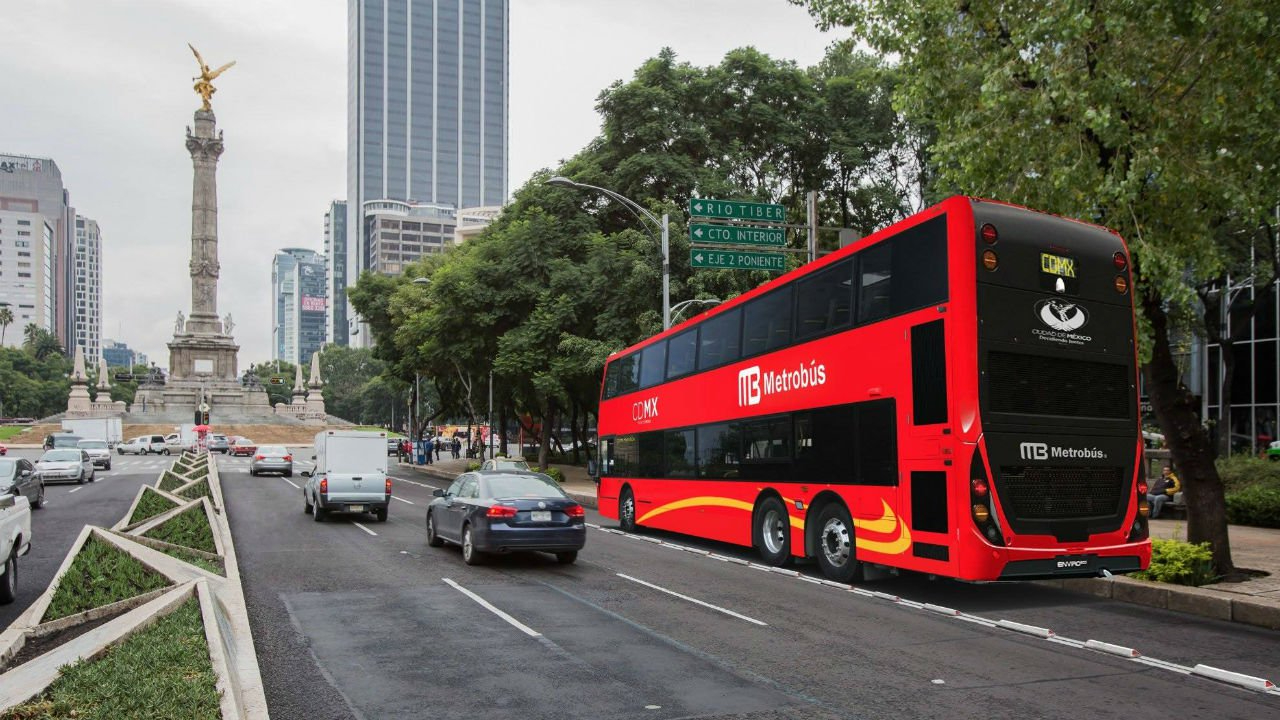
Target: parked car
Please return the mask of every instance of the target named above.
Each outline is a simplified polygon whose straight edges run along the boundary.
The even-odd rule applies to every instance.
[[[235,456],[253,456],[258,450],[257,445],[250,439],[242,437],[234,442],[230,447],[230,455]]]
[[[397,455],[402,448],[401,443],[401,439],[397,438],[387,437],[387,456]]]
[[[208,452],[218,452],[226,454],[230,451],[230,443],[225,435],[218,434],[214,434],[209,437],[207,445]]]
[[[33,508],[42,508],[45,500],[45,486],[41,478],[36,474],[34,464],[24,458],[0,459],[0,495],[7,493],[13,495],[26,497]]]
[[[17,558],[28,553],[30,549],[31,533],[31,510],[29,500],[25,497],[6,494],[0,496],[0,557],[4,557],[3,575],[0,579],[0,604],[8,604],[14,602],[17,592]]]
[[[551,478],[540,473],[505,471],[476,471],[462,474],[447,490],[436,489],[426,517],[428,545],[439,547],[446,541],[461,545],[464,562],[471,566],[480,563],[486,553],[528,550],[554,553],[558,562],[565,564],[574,563],[586,540],[585,512],[582,506],[567,496]]]
[[[149,436],[141,436],[126,440],[116,446],[117,453],[121,455],[130,454],[135,454],[142,455],[148,453],[149,443]]]
[[[74,448],[78,448],[78,443],[82,438],[81,436],[68,433],[55,433],[46,436],[43,445],[43,449],[47,450],[51,449]]]
[[[92,462],[95,467],[100,467],[105,470],[111,470],[112,464],[110,449],[106,440],[85,439],[78,443],[79,448],[85,451],[89,456]]]
[[[0,444],[0,457],[7,455],[7,447],[1,443]]]
[[[524,459],[505,457],[498,457],[485,461],[479,470],[501,470],[526,472],[531,470],[528,464]]]
[[[77,449],[55,449],[46,451],[35,465],[36,472],[44,483],[67,482],[85,483],[94,481],[96,476],[94,465],[86,451]]]
[[[250,464],[250,476],[256,476],[266,472],[279,472],[285,477],[293,477],[293,461],[292,454],[284,446],[264,446],[257,449]]]
[[[315,435],[315,470],[302,472],[309,479],[304,487],[304,512],[312,513],[315,522],[321,522],[331,513],[373,513],[380,523],[386,520],[391,498],[391,479],[386,475],[385,432],[330,430]]]

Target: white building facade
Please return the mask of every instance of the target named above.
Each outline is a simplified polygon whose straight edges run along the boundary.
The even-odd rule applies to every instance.
[[[77,214],[75,223],[76,233],[74,302],[75,310],[74,345],[84,348],[87,361],[95,364],[101,355],[102,309],[102,247],[100,230],[97,221]]]

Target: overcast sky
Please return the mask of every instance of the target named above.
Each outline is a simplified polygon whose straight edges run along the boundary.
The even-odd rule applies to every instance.
[[[220,314],[233,313],[242,367],[271,358],[271,258],[278,247],[323,248],[323,215],[330,201],[345,196],[347,0],[31,0],[6,3],[0,14],[5,30],[0,46],[0,152],[54,158],[77,211],[100,222],[104,245],[104,336],[121,340],[166,366],[176,312],[190,313],[189,279],[191,162],[184,146],[185,130],[200,102],[190,87],[197,66],[185,44],[190,40],[213,68],[234,58],[238,64],[217,80],[213,106],[227,145],[219,165]],[[780,0],[511,0],[509,193],[522,185],[534,171],[566,160],[598,133],[595,96],[612,81],[629,78],[641,62],[670,45],[681,59],[701,65],[715,64],[730,49],[750,44],[775,57],[813,65],[836,36],[817,32],[805,11]]]

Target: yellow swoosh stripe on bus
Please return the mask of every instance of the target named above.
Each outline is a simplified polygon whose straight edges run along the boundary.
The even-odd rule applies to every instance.
[[[753,510],[753,504],[729,498],[712,496],[698,496],[684,499],[667,504],[654,509],[639,518],[638,522],[642,523],[654,517],[671,511],[695,507],[723,507],[744,510],[749,512]]]
[[[891,541],[870,540],[860,537],[855,533],[855,544],[857,548],[884,554],[902,554],[911,544],[910,532],[906,524],[895,514],[886,501],[882,500],[883,512],[881,518],[873,520],[867,519],[854,519],[853,523],[856,529],[878,534],[886,534],[897,530],[897,538]]]

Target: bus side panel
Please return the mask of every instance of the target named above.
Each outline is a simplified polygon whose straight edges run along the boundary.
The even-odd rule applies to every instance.
[[[637,523],[645,527],[695,535],[703,538],[745,546],[752,546],[751,521],[755,501],[761,489],[757,483],[723,481],[669,480],[629,480],[637,501]],[[793,510],[793,528],[795,523]]]

